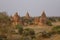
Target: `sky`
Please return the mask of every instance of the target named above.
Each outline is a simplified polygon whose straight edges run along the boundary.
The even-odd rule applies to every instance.
[[[8,15],[12,15],[17,12],[19,12],[17,13],[21,16],[25,16],[28,11],[31,17],[32,16],[41,16],[42,12],[45,11],[46,15],[49,16],[60,16],[60,0],[0,0],[0,12],[3,12],[4,11],[8,13]]]

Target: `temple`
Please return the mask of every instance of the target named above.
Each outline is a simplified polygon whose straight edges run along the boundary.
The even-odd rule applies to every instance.
[[[13,25],[22,24],[22,22],[20,18],[20,17],[17,12],[11,17],[11,20]]]
[[[24,16],[24,18],[21,19],[21,17],[18,14],[17,12],[11,17],[11,20],[13,25],[21,24],[20,25],[28,25],[28,24],[30,25],[30,24],[33,24],[33,25],[45,25],[47,20],[47,18],[46,15],[44,11],[42,12],[42,15],[40,17],[34,17],[34,18],[33,17],[31,18],[29,15],[29,13],[27,12],[26,16]],[[25,19],[24,19],[25,18]],[[33,18],[33,19],[32,18]]]
[[[47,20],[45,12],[43,11],[41,16],[39,20],[40,20],[39,23],[39,25],[45,25]]]
[[[29,13],[27,11],[25,18],[28,19],[30,18]]]
[[[34,19],[34,24],[37,25],[39,24],[39,19],[40,18],[36,17]]]

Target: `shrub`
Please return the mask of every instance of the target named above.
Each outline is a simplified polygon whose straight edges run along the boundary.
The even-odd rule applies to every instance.
[[[27,28],[26,28],[23,33],[25,36],[30,36],[31,38],[35,38],[35,31],[33,29]]]
[[[60,25],[53,27],[52,30],[54,32],[60,34]]]
[[[23,33],[24,36],[28,36],[29,35],[29,31],[28,30],[24,30]]]
[[[46,23],[48,26],[52,26],[52,25],[51,21],[47,21]]]
[[[51,17],[47,19],[51,20],[49,21],[55,22],[56,22],[56,21],[55,17]]]
[[[22,33],[23,35],[23,26],[21,25],[16,25],[16,27],[21,35]]]
[[[49,33],[45,31],[43,32],[42,33],[42,37],[46,38],[50,38],[52,35]]]
[[[0,12],[0,32],[4,33],[8,33],[9,29],[9,28],[11,25],[10,17],[8,16],[6,12]]]

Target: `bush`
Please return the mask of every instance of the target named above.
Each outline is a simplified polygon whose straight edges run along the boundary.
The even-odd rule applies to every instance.
[[[10,17],[8,16],[6,12],[0,12],[0,32],[4,33],[8,33],[9,29],[9,28],[11,25]]]
[[[16,25],[16,27],[21,35],[22,33],[23,35],[23,26],[21,25]]]
[[[26,36],[30,36],[31,38],[35,38],[35,31],[33,29],[27,28],[26,28],[23,33],[25,37]]]
[[[28,36],[29,35],[29,31],[28,30],[24,30],[23,33],[24,36]]]
[[[56,18],[55,17],[51,17],[47,19],[51,20],[49,21],[56,22]]]
[[[46,38],[50,38],[52,36],[51,33],[49,33],[45,31],[43,32],[42,33],[42,37]]]
[[[51,21],[47,21],[46,23],[48,26],[52,26],[52,25]]]
[[[60,34],[60,25],[53,27],[52,30],[54,32]]]

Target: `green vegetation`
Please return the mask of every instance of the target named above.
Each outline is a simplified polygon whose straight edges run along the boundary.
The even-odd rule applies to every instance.
[[[60,25],[53,27],[52,30],[54,32],[60,34]]]
[[[25,31],[22,33],[26,36],[30,36],[32,39],[35,38],[35,31],[33,29],[27,28],[23,30]]]
[[[8,33],[9,28],[11,25],[10,17],[5,13],[7,12],[3,12],[1,13],[0,11],[0,32],[3,33]]]
[[[50,38],[52,35],[48,32],[44,31],[43,33],[42,31],[42,37],[46,38]]]
[[[48,26],[52,26],[52,22],[51,21],[47,21],[46,23]]]
[[[19,25],[16,25],[16,29],[18,29],[20,35],[24,37],[21,38],[24,40],[30,39],[28,40],[33,39],[35,38],[35,31],[33,29],[29,28],[27,28],[23,29],[23,26]]]
[[[56,18],[54,17],[49,17],[48,19],[52,22],[56,22]]]
[[[21,25],[16,25],[16,29],[18,29],[20,35],[21,34],[22,36],[23,32],[23,26]]]
[[[60,21],[60,18],[58,18],[58,21]]]
[[[30,18],[32,19],[21,18],[23,22],[24,22],[28,25],[32,25],[33,24],[32,20],[34,19]]]

